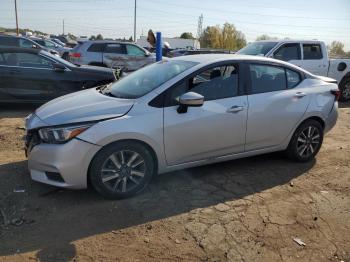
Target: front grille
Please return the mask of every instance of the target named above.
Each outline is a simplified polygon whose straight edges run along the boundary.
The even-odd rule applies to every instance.
[[[41,140],[39,135],[38,130],[29,130],[26,135],[25,138],[25,146],[27,150],[28,154],[32,149],[33,147],[41,143]]]

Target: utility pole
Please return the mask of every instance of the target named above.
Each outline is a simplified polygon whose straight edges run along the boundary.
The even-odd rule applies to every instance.
[[[65,33],[65,22],[63,18],[63,36]]]
[[[19,34],[18,19],[17,10],[17,0],[14,0],[15,4],[15,9],[16,23],[16,27],[17,37]]]
[[[137,0],[135,0],[134,11],[134,40],[133,38],[134,42],[136,42],[136,14],[137,4]]]

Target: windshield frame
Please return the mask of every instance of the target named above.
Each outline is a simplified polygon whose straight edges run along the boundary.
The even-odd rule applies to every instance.
[[[275,41],[271,40],[273,41],[256,41],[249,44],[238,51],[237,52],[236,54],[242,55],[265,56],[278,45],[279,41]],[[260,53],[244,53],[244,51],[250,51],[249,48],[251,48],[256,45],[266,45],[264,52]]]
[[[117,81],[112,83],[102,90],[102,93],[118,98],[123,99],[138,99],[145,96],[150,93],[162,86],[162,85],[187,72],[201,63],[184,59],[185,60],[175,59],[177,60],[170,59],[164,60],[150,64],[138,70],[133,72]],[[170,72],[169,77],[164,77],[164,79],[157,79],[156,74],[161,75],[165,72]],[[163,68],[159,68],[159,66],[166,66],[168,70],[171,65],[175,66],[173,72],[166,70],[162,72]],[[133,94],[124,92],[129,84],[130,91],[137,91]],[[150,78],[147,78],[150,69],[154,75],[150,74]],[[141,90],[140,89],[145,91],[138,94],[137,90]],[[180,67],[178,71],[176,71],[176,66]],[[147,81],[152,82],[147,86]],[[156,79],[153,84],[152,81],[153,79]],[[118,90],[118,87],[122,89],[123,90]],[[140,81],[143,83],[136,83]],[[146,81],[145,83],[142,82]]]
[[[74,68],[79,66],[75,65],[68,61],[63,59],[63,58],[50,54],[50,53],[43,50],[42,49],[39,53],[39,54],[44,56],[56,62],[56,63],[60,63],[67,67],[72,67]]]

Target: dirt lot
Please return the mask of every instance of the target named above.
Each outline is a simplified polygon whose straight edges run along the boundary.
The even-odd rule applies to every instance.
[[[344,104],[340,110],[340,118],[336,127],[327,136],[316,160],[310,163],[298,164],[290,162],[277,153],[186,170],[158,176],[144,193],[134,198],[121,201],[105,201],[92,190],[74,191],[62,190],[31,181],[26,166],[26,159],[22,150],[23,118],[32,108],[0,109],[0,261],[182,261],[339,261],[350,261],[350,104]],[[307,246],[300,246],[293,241],[294,237],[300,238]]]

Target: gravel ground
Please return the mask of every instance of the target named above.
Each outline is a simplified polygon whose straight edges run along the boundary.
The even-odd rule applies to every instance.
[[[0,108],[0,261],[191,261],[350,261],[350,104],[342,104],[337,126],[326,136],[323,146],[315,161],[303,164],[292,163],[278,153],[232,161],[161,175],[155,178],[147,190],[136,197],[120,201],[108,201],[103,199],[92,190],[68,191],[37,183],[30,180],[23,151],[23,117],[34,108]],[[306,246],[297,244],[292,238],[299,238]]]

